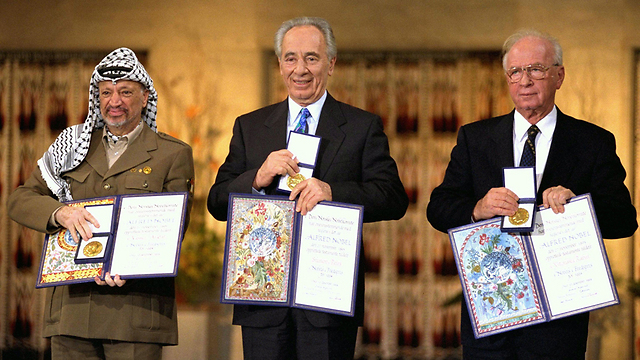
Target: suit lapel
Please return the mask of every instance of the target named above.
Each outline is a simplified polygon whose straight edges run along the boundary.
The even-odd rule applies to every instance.
[[[513,134],[514,112],[512,111],[511,113],[503,116],[501,118],[497,123],[493,132],[492,130],[491,142],[490,146],[492,146],[494,150],[496,161],[496,165],[502,172],[502,168],[516,166],[514,165],[513,150]]]
[[[550,187],[566,183],[566,179],[568,179],[574,167],[578,162],[573,150],[576,148],[576,140],[572,135],[567,116],[558,110],[557,123],[555,128],[549,153],[538,193],[540,196],[544,190]]]
[[[104,177],[108,170],[109,170],[106,156],[106,152],[104,146],[102,142],[102,129],[94,129],[91,140],[89,152],[87,154],[85,160],[100,176]]]
[[[345,137],[344,132],[339,128],[348,121],[340,110],[338,102],[328,93],[327,97],[323,106],[320,117],[317,130],[315,135],[322,138],[314,176],[320,179],[324,177],[335,157]]]
[[[264,124],[265,128],[263,136],[271,143],[259,144],[251,144],[255,145],[268,147],[269,152],[280,149],[286,148],[287,144],[287,124],[289,107],[288,109],[288,100],[286,99],[277,105],[275,109],[265,121]]]

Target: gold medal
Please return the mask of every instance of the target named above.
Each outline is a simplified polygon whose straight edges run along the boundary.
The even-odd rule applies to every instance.
[[[287,183],[288,187],[292,190],[301,182],[305,180],[305,178],[302,174],[298,173],[292,177],[289,177],[287,181]]]
[[[526,209],[522,208],[518,208],[518,209],[514,215],[509,217],[509,219],[510,223],[517,226],[517,225],[521,225],[527,222],[529,218],[529,213]]]
[[[102,252],[103,246],[99,241],[93,241],[91,242],[90,242],[85,246],[83,250],[83,254],[88,257],[94,257]]]

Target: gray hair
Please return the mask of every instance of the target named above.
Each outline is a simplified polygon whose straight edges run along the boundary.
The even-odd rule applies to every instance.
[[[274,47],[276,56],[280,58],[282,54],[282,44],[285,34],[294,27],[311,25],[315,27],[323,34],[327,50],[327,55],[330,61],[337,56],[337,49],[334,35],[330,24],[324,19],[317,17],[299,17],[283,22],[282,24],[276,32],[274,40]]]
[[[554,64],[552,65],[563,65],[563,51],[561,46],[556,38],[544,33],[538,31],[533,29],[522,29],[508,37],[504,43],[502,50],[503,62],[503,67],[506,72],[507,68],[507,56],[512,47],[520,40],[524,38],[532,37],[548,41],[553,46],[554,52],[553,56]]]

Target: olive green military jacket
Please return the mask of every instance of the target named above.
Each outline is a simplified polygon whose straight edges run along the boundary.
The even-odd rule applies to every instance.
[[[177,316],[173,278],[155,278],[151,279],[131,279],[121,288],[88,283],[54,287],[47,290],[44,319],[44,336],[65,335],[86,338],[167,344],[177,344]],[[73,200],[124,194],[189,191],[189,211],[192,203],[192,187],[194,176],[194,165],[190,146],[165,134],[154,132],[144,123],[144,129],[115,163],[109,169],[102,139],[102,131],[94,131],[87,157],[78,167],[62,175],[70,185]],[[37,167],[28,180],[11,194],[8,203],[9,216],[18,223],[38,231],[50,233],[59,230],[48,225],[51,214],[61,205],[47,187]],[[139,171],[144,168],[148,171]]]

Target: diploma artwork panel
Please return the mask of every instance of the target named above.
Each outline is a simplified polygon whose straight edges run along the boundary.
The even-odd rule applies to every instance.
[[[509,326],[542,319],[543,317],[538,294],[535,287],[529,260],[524,250],[523,238],[517,233],[505,233],[501,231],[499,220],[467,230],[467,234],[459,234],[464,239],[458,252],[459,267],[465,280],[465,290],[470,307],[475,316],[478,332],[494,331]]]
[[[292,307],[301,308],[349,316],[354,316],[361,240],[363,206],[359,205],[322,201],[304,216],[294,210],[296,202],[280,195],[230,194],[221,295],[221,303]]]
[[[37,281],[37,287],[76,283],[93,281],[94,276],[102,276],[103,263],[76,263],[74,260],[78,250],[78,246],[67,229],[63,229],[53,234],[45,236],[43,255],[41,261],[40,272]],[[83,201],[79,201],[67,204],[70,206],[82,206],[84,207],[98,205],[113,205],[115,201],[115,197]]]
[[[124,279],[160,277],[175,277],[177,273],[181,244],[184,233],[188,194],[184,192],[118,195],[111,197],[85,199],[66,203],[70,206],[82,206],[96,218],[100,224],[99,228],[91,225],[93,236],[89,239],[81,239],[77,245],[66,228],[52,234],[45,235],[36,288],[55,286],[94,281],[95,275],[102,279],[107,271],[119,275]]]
[[[535,213],[534,232],[504,232],[504,219],[496,218],[448,230],[474,333],[476,338],[548,321],[613,305],[620,303],[590,195],[584,194],[573,198],[566,204],[564,213],[555,213],[550,209],[538,208]]]
[[[268,301],[286,303],[288,299],[289,277],[292,252],[295,205],[294,202],[264,197],[258,198],[238,198],[232,202],[232,217],[229,225],[227,247],[225,253],[228,257],[227,261],[225,289],[223,289],[225,298],[229,300]]]

